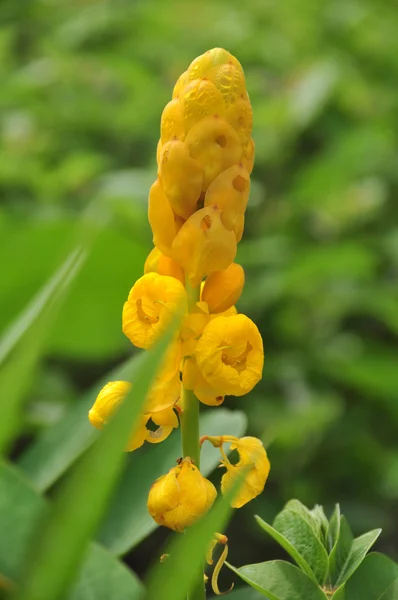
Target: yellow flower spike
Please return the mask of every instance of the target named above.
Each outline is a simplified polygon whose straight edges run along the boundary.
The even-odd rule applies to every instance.
[[[243,156],[243,151],[239,137],[236,132],[226,120],[217,116],[208,116],[192,127],[185,138],[185,142],[189,150],[191,157],[195,159],[202,165],[203,171],[203,179],[202,190],[206,191],[211,182],[221,173],[228,168],[240,162]]]
[[[172,244],[178,232],[181,225],[178,221],[166,195],[159,181],[158,179],[151,187],[149,195],[148,212],[148,216],[153,234],[153,243],[164,254],[170,257]]]
[[[178,99],[174,99],[167,104],[163,111],[161,118],[161,143],[164,144],[172,140],[184,140],[185,136],[184,122],[179,101]]]
[[[185,275],[180,265],[172,259],[165,255],[156,247],[154,247],[146,259],[144,266],[144,274],[154,272],[159,274],[173,277],[185,285]]]
[[[179,464],[154,482],[150,490],[148,500],[148,510],[153,519],[159,524],[179,532],[192,525],[211,508],[217,495],[216,489],[210,481],[203,477],[191,459],[187,457],[181,460]]]
[[[179,100],[186,133],[205,117],[212,115],[219,117],[223,116],[225,112],[225,107],[222,94],[212,82],[206,79],[195,79],[186,85],[179,93]]]
[[[189,148],[184,142],[176,140],[163,144],[160,158],[159,169],[159,177],[163,190],[174,212],[179,216],[186,219],[196,210],[198,201],[202,190],[203,174],[201,164],[190,155]]]
[[[236,263],[232,263],[227,269],[211,273],[207,278],[204,285],[201,296],[202,300],[208,304],[211,313],[221,313],[231,308],[240,298],[244,286],[245,278],[243,267]]]
[[[173,315],[178,311],[186,312],[187,298],[185,289],[181,282],[174,278],[153,273],[148,273],[139,279],[132,288],[123,308],[123,331],[134,345],[141,348],[149,348],[167,327]]]
[[[221,211],[210,207],[198,210],[184,224],[175,238],[173,245],[173,257],[183,268],[193,287],[197,287],[203,278],[212,272],[227,268],[234,260],[237,249],[235,234],[224,227],[221,218]]]
[[[240,164],[229,168],[216,177],[207,190],[204,201],[204,206],[212,206],[222,210],[221,218],[224,225],[229,229],[233,229],[237,226],[245,212],[249,196],[250,188],[250,176],[246,169]]]
[[[195,356],[197,364],[205,380],[212,386],[217,389],[223,390],[223,394],[241,396],[251,391],[261,378],[264,359],[262,339],[257,327],[248,317],[242,314],[226,317],[220,316],[210,321],[203,331],[196,347]]]
[[[221,465],[226,468],[227,472],[222,476],[221,485],[222,492],[225,493],[233,484],[240,470],[249,468],[242,485],[238,493],[231,504],[232,507],[239,508],[259,495],[263,490],[270,471],[270,463],[263,445],[259,439],[252,437],[244,437],[239,439],[233,436],[222,436],[223,442],[231,442],[230,449],[232,450],[236,449],[239,454],[239,461],[235,464],[230,463],[225,454]]]
[[[192,359],[185,359],[182,376],[182,380],[184,387],[188,390],[192,390],[198,399],[204,404],[211,406],[218,406],[222,404],[225,397],[223,393],[216,390],[204,379],[197,366],[195,360],[191,358]]]

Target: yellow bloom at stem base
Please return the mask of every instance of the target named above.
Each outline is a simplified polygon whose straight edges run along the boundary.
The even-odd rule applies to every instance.
[[[122,324],[123,332],[136,347],[148,349],[167,327],[173,315],[179,310],[185,312],[187,301],[186,291],[181,282],[173,277],[161,275],[151,272],[138,279],[130,291],[128,298],[123,307]]]
[[[221,489],[224,494],[231,488],[239,475],[245,471],[244,479],[236,495],[231,503],[231,507],[239,508],[259,495],[263,490],[270,471],[270,463],[268,457],[261,440],[249,436],[241,438],[226,435],[224,436],[202,436],[201,443],[206,440],[210,441],[215,447],[219,447],[222,457],[221,466],[226,468],[227,472],[222,476],[221,483]],[[230,443],[230,450],[237,450],[239,455],[239,460],[236,464],[232,464],[229,460],[223,448],[223,443]]]
[[[211,508],[217,495],[216,489],[210,481],[203,477],[190,458],[186,457],[180,461],[178,465],[170,470],[167,474],[162,476],[155,481],[150,490],[147,504],[149,513],[158,524],[179,532],[192,525]]]
[[[264,359],[262,338],[256,325],[246,316],[242,314],[232,316],[220,316],[213,319],[206,325],[196,347],[195,356],[198,367],[204,378],[214,389],[223,390],[225,395],[232,395],[241,396],[251,391],[261,378]]]
[[[168,437],[174,428],[178,427],[178,418],[173,409],[174,403],[179,398],[177,397],[169,407],[157,409],[153,408],[142,413],[137,424],[132,429],[132,433],[126,447],[126,451],[132,451],[142,446],[145,441],[152,443],[159,443]],[[121,381],[116,381],[110,382],[103,387],[89,413],[89,419],[91,424],[98,429],[103,429],[112,418],[133,386],[129,382]],[[147,427],[151,420],[156,427],[152,430]]]

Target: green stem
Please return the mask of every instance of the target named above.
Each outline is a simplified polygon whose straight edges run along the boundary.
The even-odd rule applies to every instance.
[[[181,423],[182,452],[184,457],[189,457],[194,461],[196,466],[200,469],[200,452],[199,415],[199,402],[194,393],[183,388],[183,397]],[[186,600],[205,600],[206,596],[204,584],[203,569],[201,569],[196,582]],[[187,281],[186,286],[188,297],[188,308],[190,312],[194,309],[196,303],[200,298],[200,287],[194,288],[193,289]]]

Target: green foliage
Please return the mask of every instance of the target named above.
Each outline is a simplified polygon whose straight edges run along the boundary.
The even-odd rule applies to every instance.
[[[398,565],[383,555],[376,554],[366,555],[381,533],[380,529],[369,532],[355,539],[345,517],[340,514],[339,505],[336,506],[329,523],[320,505],[310,510],[296,500],[291,500],[276,517],[272,527],[256,515],[256,520],[262,529],[274,538],[295,561],[299,568],[284,561],[271,561],[249,565],[238,568],[228,565],[239,577],[271,600],[288,600],[292,597],[304,600],[332,598],[336,600],[355,600],[359,598],[369,600],[394,600],[393,592],[398,590]],[[314,539],[319,543],[314,545]]]

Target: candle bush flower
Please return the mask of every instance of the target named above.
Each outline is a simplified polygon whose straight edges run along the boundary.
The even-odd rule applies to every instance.
[[[148,511],[157,523],[179,532],[190,526],[210,509],[217,494],[215,487],[200,472],[200,443],[198,431],[199,401],[212,407],[222,404],[226,395],[244,396],[261,380],[264,359],[262,338],[257,327],[246,315],[238,314],[235,305],[242,293],[245,279],[242,267],[234,262],[238,244],[243,234],[245,213],[250,191],[250,176],[254,159],[254,144],[251,138],[252,111],[241,64],[231,54],[217,47],[196,58],[177,81],[172,98],[163,111],[157,152],[158,176],[149,193],[148,217],[152,228],[154,246],[145,263],[143,276],[133,285],[123,308],[122,330],[135,347],[149,349],[165,330],[176,312],[181,315],[181,327],[173,341],[146,401],[138,429],[133,432],[127,450],[135,450],[145,442],[156,443],[165,439],[180,422],[182,431],[182,459],[154,483],[149,493]],[[221,466],[227,468],[221,483],[222,492],[228,490],[240,473],[244,473],[243,483],[230,504],[237,509],[262,492],[271,465],[260,440],[249,437],[238,439],[223,432],[219,438],[203,436],[221,451]],[[89,414],[91,423],[101,429],[115,411],[130,387],[128,382],[112,382],[103,388]],[[235,465],[230,462],[223,447],[228,442],[241,456]],[[158,427],[153,431],[147,426],[150,420]],[[218,593],[216,575],[212,587]]]

